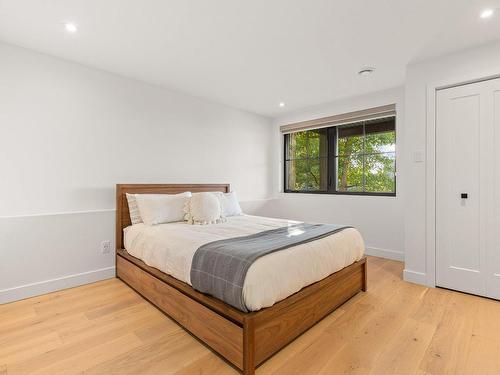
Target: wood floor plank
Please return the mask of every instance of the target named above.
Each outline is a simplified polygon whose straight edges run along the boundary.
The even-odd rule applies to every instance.
[[[17,344],[16,343],[25,341],[34,336],[43,336],[46,332],[51,332],[57,329],[62,330],[66,328],[77,327],[81,324],[85,323],[87,320],[83,314],[55,317],[52,319],[43,319],[39,318],[32,320],[26,321],[24,326],[11,327],[8,329],[2,329],[0,326],[0,347]]]
[[[463,372],[464,374],[479,375],[496,375],[500,374],[500,361],[499,357],[500,353],[500,346],[499,342],[488,337],[484,337],[476,335],[472,335],[470,343],[470,347]]]
[[[136,327],[134,333],[143,343],[147,344],[152,343],[162,338],[162,337],[177,333],[182,332],[183,329],[177,324],[174,321],[162,319],[162,320],[158,322],[154,321],[149,325],[145,327]]]
[[[40,304],[34,307],[37,314],[40,317],[50,318],[52,316],[57,315],[77,313],[85,312],[111,305],[131,295],[131,291],[121,286],[114,289],[104,291],[103,293],[93,293],[87,296],[80,296],[73,298],[62,298]]]
[[[145,320],[148,321],[153,321],[159,317],[154,311],[147,308],[145,304],[143,305],[135,305],[116,312],[112,315],[107,315],[90,321],[83,313],[83,319],[77,323],[58,326],[54,328],[58,333],[64,343],[67,343],[76,341],[93,336],[104,330],[115,329],[122,329],[128,333],[130,332],[130,325],[134,325],[138,329],[142,327],[137,325],[137,323]]]
[[[83,348],[78,352],[73,353],[65,358],[51,363],[47,366],[33,371],[34,374],[45,375],[59,375],[81,374],[90,367],[130,351],[139,347],[143,343],[132,334],[129,334],[115,338],[117,339],[104,342],[99,345]]]
[[[9,373],[17,373],[21,374],[34,373],[43,369],[51,366],[55,363],[62,361],[79,354],[96,346],[108,343],[128,335],[133,336],[134,339],[140,342],[136,336],[121,329],[98,330],[90,337],[83,338],[82,340],[63,345],[53,350],[48,351],[24,361],[17,361],[11,365],[8,364]]]
[[[368,291],[357,295],[278,353],[257,369],[257,375],[378,374],[404,374],[431,375],[454,374],[500,374],[500,302],[437,288],[433,289],[404,282],[402,278],[403,263],[369,256]],[[185,375],[198,374],[235,375],[237,371],[127,286],[117,279],[113,279],[0,306],[0,375],[25,374],[166,374]]]
[[[374,364],[370,372],[371,375],[376,375],[395,374],[402,375],[413,374],[418,370],[419,364],[436,330],[436,325],[417,321],[411,318],[406,320],[403,326],[396,335],[392,338]]]
[[[176,375],[206,375],[210,374],[225,375],[239,375],[240,373],[235,369],[227,365],[225,361],[218,357],[210,354],[206,354],[195,361],[189,364],[173,374]],[[257,375],[266,373],[262,367],[257,370]]]
[[[423,296],[417,308],[411,316],[411,318],[420,322],[437,325],[441,321],[451,299],[453,292],[447,290],[435,288],[425,288]]]
[[[85,313],[85,316],[90,320],[92,320],[104,316],[109,315],[113,313],[135,305],[142,303],[142,299],[137,296],[129,296],[112,303],[110,303],[96,309],[93,309]]]
[[[500,332],[500,303],[494,300],[486,298],[478,298],[473,300],[476,301],[478,308],[477,318],[474,325],[473,332],[476,335],[493,339],[494,340],[498,340],[498,332]]]
[[[347,336],[343,348],[333,356],[318,374],[329,374],[333,371],[338,371],[339,373],[368,374],[373,367],[378,357],[392,337],[397,334],[406,321],[409,315],[418,303],[419,293],[420,287],[410,284],[402,284],[400,289],[396,289],[392,296],[384,303],[383,309],[375,311],[370,317],[365,324],[353,331],[351,335]]]
[[[197,340],[184,332],[178,331],[160,339],[153,343],[141,346],[136,349],[93,367],[87,370],[85,374],[140,374],[170,374],[174,373],[193,361],[207,354],[213,354],[204,346],[199,344]]]
[[[100,325],[99,330],[95,330],[95,325],[90,326],[86,325],[82,326],[80,330],[69,332],[66,331],[59,334],[64,344],[75,344],[85,339],[90,339],[106,331],[109,335],[119,336],[121,332],[123,335],[130,334],[134,334],[139,339],[135,333],[130,331],[130,325],[133,325],[137,330],[151,326],[153,315],[148,311],[142,311],[135,314],[132,318],[115,321],[110,321],[109,323]]]
[[[466,359],[470,349],[470,341],[472,337],[478,306],[477,302],[481,298],[460,293],[453,293],[450,301],[442,319],[439,324],[428,348],[421,362],[420,368],[425,371],[431,374],[464,374],[464,370]]]
[[[0,357],[2,362],[8,364],[27,360],[33,356],[40,355],[48,351],[53,350],[61,346],[62,342],[59,336],[56,332],[50,332],[40,336],[34,336],[27,338],[22,341],[18,341],[15,343],[10,342],[6,345],[0,347]]]

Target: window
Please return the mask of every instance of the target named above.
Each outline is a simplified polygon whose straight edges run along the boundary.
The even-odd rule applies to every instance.
[[[396,195],[396,173],[395,146],[396,142],[395,125],[395,116],[378,119],[362,121],[351,124],[334,126],[325,128],[301,131],[285,135],[285,192],[300,192],[346,194]]]
[[[327,129],[319,129],[293,133],[288,135],[288,140],[286,143],[286,156],[287,186],[290,190],[299,191],[327,191],[328,176],[327,169],[328,164],[327,155]]]

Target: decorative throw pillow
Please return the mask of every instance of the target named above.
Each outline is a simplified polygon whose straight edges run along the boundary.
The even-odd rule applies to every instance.
[[[187,223],[194,224],[198,224],[202,225],[219,223],[227,221],[222,214],[221,204],[217,194],[209,192],[202,193],[193,194],[191,198],[188,201],[185,208]]]
[[[143,222],[140,213],[135,195],[136,194],[132,194],[126,193],[126,197],[128,202],[129,212],[132,225],[141,223]]]
[[[222,208],[222,212],[223,216],[227,217],[234,216],[238,216],[243,214],[242,210],[240,206],[235,192],[233,192],[222,194],[220,195],[220,199]]]
[[[165,194],[136,194],[135,196],[142,220],[147,225],[154,225],[171,222],[182,221],[184,220],[184,207],[191,196],[191,192],[182,193],[173,195]]]

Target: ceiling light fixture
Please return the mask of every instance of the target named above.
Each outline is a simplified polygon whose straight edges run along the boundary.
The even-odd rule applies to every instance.
[[[73,23],[65,23],[64,26],[65,26],[65,30],[70,33],[76,33],[78,30],[77,26]]]
[[[374,72],[375,68],[366,67],[368,68],[364,68],[359,71],[358,70],[358,74],[362,76],[366,76],[370,75]]]
[[[283,108],[284,106],[285,108],[285,103],[284,102],[280,102],[279,105],[279,107]]]
[[[480,18],[485,19],[492,17],[494,13],[494,10],[490,8],[488,9],[484,9],[480,14]]]

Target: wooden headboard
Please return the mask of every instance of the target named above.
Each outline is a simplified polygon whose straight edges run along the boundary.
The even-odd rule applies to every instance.
[[[206,192],[213,191],[226,192],[224,193],[230,192],[230,184],[116,184],[116,249],[123,249],[123,229],[131,225],[128,203],[126,197],[126,193],[135,194],[175,194],[187,191],[196,192]]]

